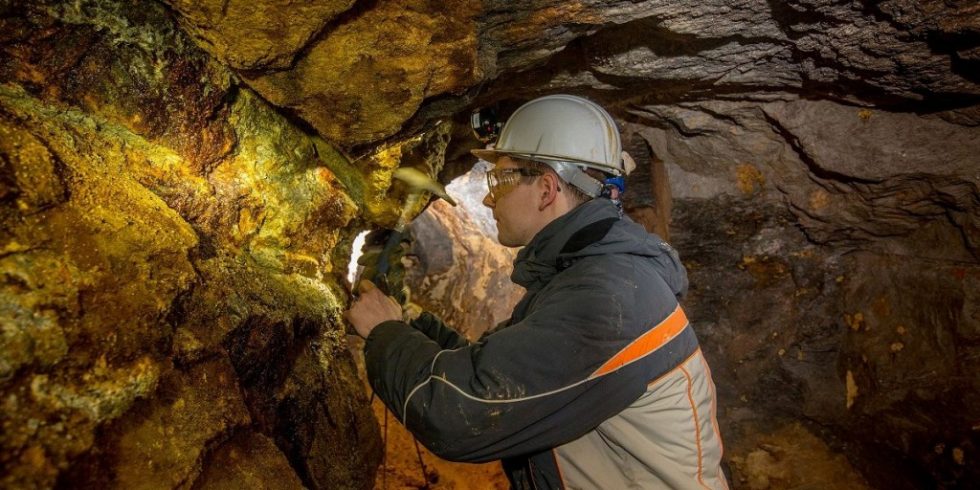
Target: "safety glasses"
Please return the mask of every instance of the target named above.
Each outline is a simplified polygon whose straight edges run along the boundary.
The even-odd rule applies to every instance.
[[[489,170],[486,174],[488,190],[491,201],[495,202],[516,187],[525,177],[533,177],[543,175],[543,172],[535,169],[525,168],[501,168]]]

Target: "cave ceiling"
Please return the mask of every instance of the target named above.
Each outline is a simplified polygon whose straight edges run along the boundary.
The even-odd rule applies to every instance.
[[[417,132],[432,122],[481,105],[561,91],[581,93],[600,99],[623,115],[629,107],[710,99],[825,98],[863,105],[928,112],[954,110],[973,105],[980,99],[980,8],[973,2],[895,0],[882,2],[840,1],[655,1],[499,2],[470,0],[383,2],[354,2],[345,0],[298,6],[293,2],[197,2],[169,1],[200,47],[240,74],[244,81],[271,103],[298,116],[328,140],[348,149],[375,143],[401,133]],[[958,116],[977,123],[976,114]]]

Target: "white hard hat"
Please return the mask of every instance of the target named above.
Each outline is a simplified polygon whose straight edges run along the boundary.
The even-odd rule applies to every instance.
[[[602,184],[585,174],[580,167],[587,167],[618,176],[628,173],[623,161],[619,132],[613,119],[602,107],[584,98],[571,95],[550,95],[535,99],[523,105],[514,112],[503,127],[498,142],[493,149],[471,150],[479,158],[492,162],[505,155],[532,160],[547,164],[555,170],[561,178],[595,198],[601,190]]]

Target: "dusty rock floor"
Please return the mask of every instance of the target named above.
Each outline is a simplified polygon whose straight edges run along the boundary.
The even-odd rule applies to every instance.
[[[800,424],[791,422],[773,431],[753,427],[743,439],[730,440],[726,448],[732,476],[731,486],[736,489],[769,490],[869,490],[873,488],[849,463],[844,455],[833,451],[820,439]]]

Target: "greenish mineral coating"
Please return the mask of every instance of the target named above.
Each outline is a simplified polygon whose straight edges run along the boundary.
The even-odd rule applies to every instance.
[[[431,199],[431,194],[425,191],[420,192],[403,182],[393,179],[392,175],[398,167],[412,167],[435,179],[441,170],[445,161],[445,152],[448,145],[452,124],[448,122],[437,122],[419,135],[394,141],[382,147],[366,158],[363,171],[364,178],[368,183],[367,190],[364,196],[364,217],[370,221],[390,228],[395,226],[401,218],[410,218],[420,213]]]
[[[192,486],[221,474],[209,466],[238,458],[236,465],[291,469],[295,476],[282,480],[313,488],[368,487],[380,457],[380,437],[347,347],[342,312],[349,300],[343,278],[356,228],[379,222],[403,198],[388,180],[371,180],[371,164],[353,164],[328,142],[293,125],[181,33],[164,5],[148,4],[139,8],[110,1],[23,4],[1,20],[0,67],[0,407],[0,488],[45,488],[72,483],[110,488],[171,488]],[[233,455],[228,448],[250,431],[261,448]],[[248,476],[250,483],[276,477],[256,471]],[[388,175],[403,159],[389,158]],[[433,160],[425,170],[434,174],[441,163]]]

